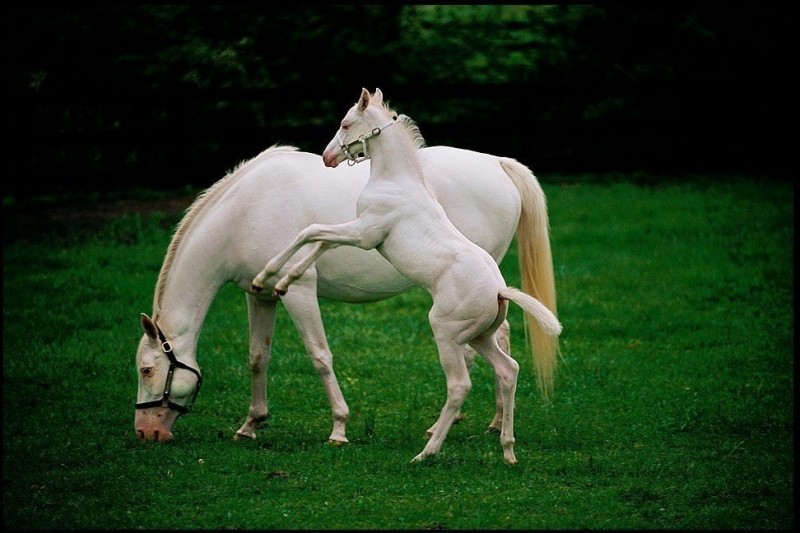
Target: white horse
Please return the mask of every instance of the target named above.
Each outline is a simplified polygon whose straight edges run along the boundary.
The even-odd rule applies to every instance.
[[[335,223],[351,220],[356,211],[356,200],[369,175],[369,165],[341,166],[333,171],[324,167],[320,156],[285,147],[272,147],[242,164],[199,196],[187,211],[170,242],[155,288],[152,317],[141,314],[142,336],[136,356],[138,379],[135,430],[141,440],[172,440],[174,422],[187,408],[199,390],[200,374],[196,358],[197,342],[209,308],[222,286],[231,281],[246,292],[249,323],[249,365],[253,376],[249,411],[235,438],[255,438],[257,426],[268,418],[267,377],[278,299],[250,292],[250,281],[266,262],[284,248],[298,232],[313,221]],[[522,289],[535,293],[555,311],[555,291],[545,195],[529,168],[511,159],[443,146],[422,148],[423,139],[418,135],[419,155],[428,180],[452,222],[500,263],[516,232]],[[413,285],[376,252],[344,247],[326,254],[294,284],[292,291],[281,300],[290,316],[319,375],[331,405],[333,429],[328,440],[333,443],[347,442],[346,428],[349,412],[336,379],[318,304],[317,297],[346,302],[380,301],[406,291]],[[546,337],[538,335],[532,327],[539,354],[554,349]],[[498,396],[495,418],[489,426],[499,430],[503,403]]]
[[[539,324],[545,334],[556,340],[561,331],[561,325],[553,312],[537,299],[519,290],[507,286],[497,264],[490,254],[464,236],[450,220],[426,182],[413,139],[405,128],[395,127],[398,117],[384,102],[379,88],[373,96],[363,88],[359,100],[346,114],[338,131],[323,153],[324,165],[334,168],[345,159],[356,160],[353,149],[371,159],[369,180],[357,200],[357,219],[337,224],[312,224],[300,232],[285,250],[270,260],[252,281],[253,290],[263,290],[269,278],[276,274],[305,244],[315,244],[274,286],[275,293],[282,294],[327,250],[343,245],[376,250],[404,276],[428,292],[434,301],[428,316],[447,381],[447,399],[426,446],[413,460],[420,461],[438,452],[471,387],[465,348],[468,344],[491,364],[501,389],[503,408],[500,437],[505,462],[515,464],[513,425],[515,394],[519,366],[499,345],[497,330],[505,319],[509,301],[516,303]],[[543,366],[549,372],[541,378],[550,385],[555,362],[553,353]]]

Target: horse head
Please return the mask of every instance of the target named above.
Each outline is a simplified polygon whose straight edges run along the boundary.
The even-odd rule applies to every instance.
[[[178,360],[173,350],[172,345],[158,325],[147,314],[141,313],[141,325],[144,332],[139,344],[136,359],[138,374],[138,388],[135,419],[135,431],[140,440],[168,441],[173,438],[172,427],[179,416],[188,412],[199,391],[202,380],[200,371]]]
[[[398,117],[395,113],[384,104],[382,91],[378,87],[373,95],[366,88],[362,88],[361,94],[358,100],[350,109],[340,123],[340,127],[333,139],[329,142],[322,155],[324,164],[333,168],[346,159],[350,165],[369,159],[369,150],[367,140],[379,134],[385,128],[395,123]]]

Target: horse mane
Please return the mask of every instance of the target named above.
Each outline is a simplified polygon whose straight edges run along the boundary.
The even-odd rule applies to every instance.
[[[391,114],[397,116],[397,123],[402,126],[404,130],[417,150],[421,150],[427,146],[419,128],[413,119],[407,115],[403,114],[399,114],[389,106],[387,102],[383,102],[384,109]],[[431,197],[438,202],[438,196],[423,171],[423,181],[424,185]]]
[[[398,117],[398,122],[403,127],[417,149],[421,149],[426,147],[426,142],[414,120],[408,116],[401,113]]]
[[[399,114],[389,106],[388,102],[383,102],[384,109],[392,115],[398,117],[398,122],[404,129],[411,139],[417,150],[418,149],[426,148],[426,142],[419,128],[413,119],[407,115],[403,114]]]
[[[193,221],[199,217],[200,213],[234,183],[238,177],[242,175],[244,170],[253,166],[256,162],[274,154],[298,151],[298,147],[290,146],[282,146],[275,144],[251,159],[242,161],[222,178],[198,195],[191,205],[187,209],[182,219],[178,224],[169,245],[161,267],[156,285],[156,293],[154,301],[153,318],[154,322],[159,313],[169,273],[177,251],[184,237],[187,233]]]

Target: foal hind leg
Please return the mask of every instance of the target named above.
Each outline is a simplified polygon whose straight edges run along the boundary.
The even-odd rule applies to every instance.
[[[476,357],[478,355],[476,351],[466,344],[463,348],[463,354],[468,373],[469,371],[470,373]],[[437,424],[436,422],[425,432],[425,438],[431,438],[436,428]],[[459,411],[452,424],[456,424],[460,422],[464,419],[464,415]]]
[[[494,369],[497,383],[501,393],[503,402],[500,435],[500,439],[504,454],[504,460],[510,464],[516,463],[516,458],[513,450],[515,441],[513,425],[514,421],[514,410],[516,386],[519,369],[519,364],[502,350],[498,342],[498,334],[495,332],[490,335],[480,336],[470,342],[471,346],[479,352],[491,364]]]
[[[494,432],[501,432],[502,428],[503,410],[503,399],[501,382],[497,373],[495,371],[495,400],[496,408],[494,417],[487,429],[487,433]],[[510,332],[510,326],[507,320],[504,320],[496,333],[499,346],[502,351],[509,356],[511,355]]]
[[[494,432],[500,433],[502,427],[503,405],[503,400],[500,383],[495,373],[495,415],[487,429],[487,433]],[[510,325],[505,319],[497,331],[500,348],[506,353],[510,355]],[[467,366],[469,372],[474,363],[477,353],[474,349],[467,345],[464,351],[465,359]],[[436,427],[435,423],[426,432],[425,437],[430,438]],[[463,420],[464,416],[459,412],[454,422],[457,423]]]
[[[471,382],[465,359],[463,346],[458,345],[450,340],[436,340],[439,351],[440,362],[446,374],[447,390],[447,399],[437,421],[433,426],[434,430],[422,452],[413,458],[412,462],[419,462],[432,455],[438,453],[454,421],[458,415],[465,399],[471,388]]]

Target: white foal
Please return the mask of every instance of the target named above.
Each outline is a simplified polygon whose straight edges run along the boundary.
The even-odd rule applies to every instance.
[[[519,365],[499,346],[497,330],[506,317],[509,299],[535,318],[547,336],[557,337],[562,328],[553,312],[535,298],[506,285],[498,266],[489,254],[458,231],[426,185],[414,145],[405,128],[396,125],[397,115],[383,103],[382,94],[378,88],[373,96],[364,88],[359,100],[346,114],[338,131],[323,153],[325,166],[334,167],[344,160],[371,159],[370,177],[357,202],[357,218],[349,223],[331,225],[313,224],[302,230],[290,246],[273,258],[252,281],[253,290],[259,291],[301,247],[309,243],[317,243],[275,286],[275,293],[282,294],[326,250],[343,244],[376,250],[407,278],[430,293],[433,300],[429,318],[447,383],[447,399],[425,448],[413,460],[420,461],[438,452],[471,387],[471,382],[464,354],[466,345],[471,346],[492,365],[500,388],[503,405],[500,438],[506,463],[515,464],[513,425],[515,394]],[[554,360],[538,367],[554,370]],[[550,375],[543,378],[547,383],[553,380]]]

